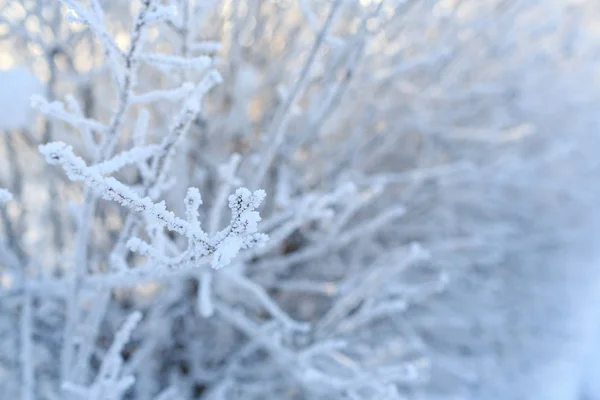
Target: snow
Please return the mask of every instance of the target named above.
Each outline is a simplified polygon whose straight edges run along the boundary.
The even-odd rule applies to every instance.
[[[18,129],[24,129],[30,126],[34,113],[30,106],[30,100],[31,96],[42,93],[43,87],[39,80],[27,69],[23,68],[15,68],[7,70],[0,71],[0,129],[8,131]]]

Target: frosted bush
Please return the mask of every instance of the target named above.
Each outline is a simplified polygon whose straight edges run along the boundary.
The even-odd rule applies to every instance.
[[[0,72],[0,128],[2,132],[0,173],[0,392],[3,398],[42,399],[487,399],[575,399],[581,389],[584,349],[593,339],[598,315],[586,305],[600,280],[592,264],[598,191],[597,89],[594,84],[598,40],[592,27],[599,8],[591,2],[533,1],[266,1],[125,0],[0,1],[0,62],[14,72]]]

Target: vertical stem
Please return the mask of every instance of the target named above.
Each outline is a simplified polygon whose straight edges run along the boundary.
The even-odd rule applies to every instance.
[[[87,274],[88,250],[89,240],[91,229],[91,224],[96,205],[94,196],[89,189],[85,189],[84,202],[80,215],[77,238],[75,249],[75,256],[73,272],[74,276],[71,282],[70,290],[66,300],[67,312],[67,318],[64,335],[64,341],[61,354],[61,376],[63,382],[67,382],[70,375],[70,368],[74,359],[75,347],[74,341],[75,337],[75,329],[78,318],[78,314],[79,290],[83,280]]]
[[[250,187],[254,188],[258,187],[262,182],[276,154],[277,150],[282,143],[289,120],[291,110],[303,92],[307,85],[310,73],[316,59],[316,56],[333,24],[334,19],[343,1],[341,0],[336,0],[331,7],[330,11],[324,24],[316,39],[309,55],[303,67],[299,78],[295,86],[290,94],[277,112],[271,125],[269,130],[266,134],[268,145],[260,158],[261,163]]]
[[[34,400],[34,370],[35,364],[33,359],[32,338],[32,299],[28,289],[26,287],[23,299],[20,324],[21,338],[21,353],[20,351],[21,358],[22,374],[21,397],[24,400]]]
[[[58,183],[58,179],[54,174],[50,174],[49,179],[49,212],[52,223],[53,243],[57,253],[60,254],[64,245],[62,221],[58,206],[59,198],[57,189]],[[46,58],[49,70],[49,80],[46,86],[46,98],[50,101],[54,101],[55,97],[56,73],[56,67],[54,58],[58,49],[51,49],[47,51]],[[48,117],[45,122],[44,133],[42,139],[42,143],[46,143],[52,140],[53,132],[53,123]],[[52,31],[56,34],[58,27],[58,20],[53,21]],[[55,16],[59,15],[58,11]]]
[[[122,85],[119,94],[119,104],[116,111],[113,115],[106,136],[104,145],[100,154],[100,160],[110,158],[118,142],[119,136],[119,130],[124,120],[124,116],[129,106],[133,86],[137,63],[135,59],[141,45],[142,34],[145,23],[145,18],[150,8],[152,0],[143,0],[132,29],[129,49],[125,57],[125,68],[123,76]]]

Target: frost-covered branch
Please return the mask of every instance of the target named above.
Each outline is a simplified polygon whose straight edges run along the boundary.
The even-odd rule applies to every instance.
[[[62,166],[69,178],[74,181],[83,181],[89,189],[106,200],[114,201],[125,207],[142,214],[152,224],[156,224],[187,237],[192,243],[186,254],[186,259],[199,262],[204,258],[212,255],[212,266],[217,269],[229,264],[240,250],[262,245],[267,239],[266,235],[256,231],[260,216],[256,210],[265,196],[265,192],[260,190],[253,193],[244,188],[238,189],[235,194],[229,197],[229,206],[232,212],[232,216],[229,226],[216,234],[211,238],[200,228],[199,224],[176,217],[174,213],[167,210],[164,202],[155,203],[148,197],[140,197],[136,192],[114,178],[102,176],[98,169],[88,167],[82,159],[74,155],[71,147],[63,143],[57,142],[40,146],[39,150],[45,157],[49,164]],[[159,257],[150,245],[138,239],[130,240],[130,248],[152,257]]]
[[[130,338],[133,331],[143,316],[138,312],[134,312],[129,316],[115,336],[113,342],[103,360],[98,373],[94,381],[90,387],[86,388],[67,382],[63,384],[63,389],[68,392],[81,396],[82,398],[98,400],[105,399],[117,399],[122,397],[129,389],[135,380],[133,376],[121,376],[123,364],[123,359],[121,354]]]

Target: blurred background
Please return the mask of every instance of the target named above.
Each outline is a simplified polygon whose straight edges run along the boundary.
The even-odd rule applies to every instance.
[[[600,195],[600,3],[592,0],[169,0],[148,2],[156,20],[145,25],[139,48],[132,51],[141,2],[120,0],[0,0],[0,186],[12,192],[13,199],[0,206],[0,391],[3,398],[67,399],[63,382],[91,383],[119,325],[133,308],[146,313],[133,347],[121,354],[140,354],[136,365],[127,362],[137,381],[122,398],[151,399],[167,388],[176,388],[179,398],[346,399],[600,400]],[[86,275],[111,273],[115,246],[130,229],[127,210],[103,200],[84,214],[85,195],[81,184],[70,182],[61,169],[47,165],[36,146],[52,141],[65,141],[89,164],[98,163],[106,126],[118,126],[114,147],[117,153],[145,143],[159,143],[169,132],[193,83],[200,81],[210,68],[219,72],[223,80],[204,99],[169,165],[169,176],[151,197],[182,216],[187,187],[199,187],[204,203],[200,218],[226,224],[229,217],[209,214],[227,189],[243,186],[268,192],[260,215],[273,244],[236,262],[229,275],[215,271],[109,289],[96,311],[97,291],[75,294],[81,317],[70,316],[68,302],[45,283],[71,282],[83,218],[89,218]],[[290,333],[268,324],[277,319],[249,304],[233,285],[240,276],[292,318],[312,324],[311,343],[343,340],[347,347],[296,367],[358,382],[355,388],[316,383],[256,350],[244,350],[249,335],[228,322],[226,308],[207,319],[197,312],[201,282],[212,282],[216,303],[239,307],[269,339]],[[78,350],[86,372],[57,371],[56,360],[65,360],[66,335],[77,326],[94,326],[90,351]],[[138,165],[113,174],[133,188],[145,186],[144,168]],[[127,54],[136,65],[121,122],[115,123],[128,73]],[[24,342],[34,349],[32,366],[22,369]],[[140,257],[125,251],[116,258],[129,265],[140,265]],[[181,247],[186,242],[166,233],[160,239]],[[427,257],[409,258],[416,245]],[[32,298],[31,308],[24,307],[23,292]],[[31,325],[22,320],[27,308]]]

